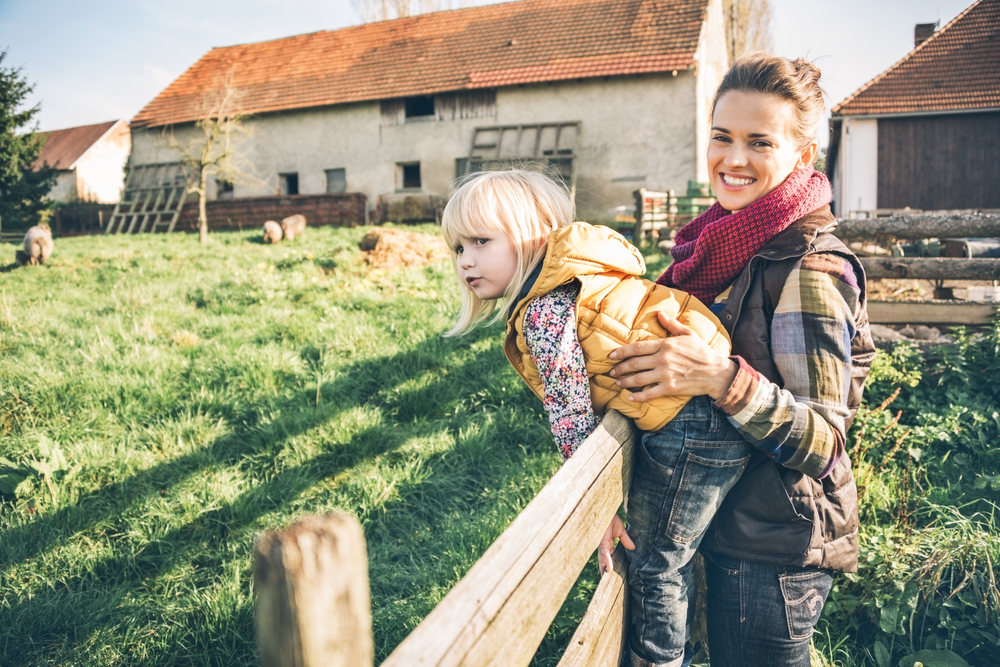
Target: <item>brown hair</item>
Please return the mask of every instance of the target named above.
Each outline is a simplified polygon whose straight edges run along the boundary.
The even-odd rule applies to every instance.
[[[792,60],[758,51],[744,54],[738,58],[723,78],[713,101],[712,112],[722,94],[731,91],[775,95],[792,103],[795,110],[796,125],[789,130],[800,147],[805,147],[815,138],[816,132],[825,112],[825,94],[818,83],[821,73],[818,67],[803,58]]]

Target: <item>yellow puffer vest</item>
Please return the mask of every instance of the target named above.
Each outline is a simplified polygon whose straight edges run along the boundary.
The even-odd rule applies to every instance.
[[[659,324],[656,314],[661,311],[692,329],[719,353],[729,355],[731,347],[729,334],[708,308],[687,293],[656,284],[640,277],[645,271],[644,261],[639,251],[616,232],[606,227],[577,222],[552,232],[538,278],[526,296],[516,304],[507,323],[504,351],[510,363],[539,398],[544,398],[543,385],[537,368],[531,358],[523,333],[524,319],[527,306],[533,299],[573,280],[579,281],[581,287],[576,306],[577,334],[583,350],[594,409],[601,417],[611,408],[634,420],[638,428],[649,431],[660,429],[682,409],[691,397],[673,396],[642,403],[628,401],[629,390],[617,387],[608,373],[616,363],[607,357],[613,350],[632,342],[670,337],[669,333]]]

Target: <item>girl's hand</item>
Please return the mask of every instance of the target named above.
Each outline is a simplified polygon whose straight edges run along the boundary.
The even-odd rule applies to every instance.
[[[646,390],[632,394],[631,399],[640,402],[666,396],[690,396],[709,395],[713,400],[717,400],[726,394],[736,375],[738,368],[737,364],[727,357],[719,354],[691,329],[659,312],[658,320],[674,337],[652,341],[643,341],[618,348],[609,355],[611,359],[624,359],[609,373],[613,377],[618,377],[617,386],[628,388],[656,385]]]
[[[614,541],[617,537],[627,550],[635,550],[635,545],[627,533],[624,525],[620,517],[616,514],[604,534],[599,544],[598,553],[599,569],[602,575],[612,571],[613,567],[612,558],[612,553],[615,547]]]

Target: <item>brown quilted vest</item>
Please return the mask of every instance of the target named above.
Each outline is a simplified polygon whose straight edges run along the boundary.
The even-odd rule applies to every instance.
[[[847,572],[856,571],[858,556],[858,519],[857,492],[848,455],[842,456],[832,473],[821,481],[775,463],[756,450],[741,478],[728,494],[702,542],[705,548],[737,558],[803,567],[812,566]],[[741,356],[767,379],[779,385],[784,384],[771,356],[770,331],[773,312],[788,274],[802,257],[817,252],[837,254],[852,264],[862,295],[856,319],[856,334],[851,343],[852,377],[847,403],[851,411],[847,423],[848,428],[861,402],[864,383],[875,355],[875,347],[870,334],[865,293],[865,274],[859,261],[844,244],[830,233],[837,226],[828,206],[808,215],[777,235],[754,256],[735,282],[719,319],[732,335],[733,353]]]

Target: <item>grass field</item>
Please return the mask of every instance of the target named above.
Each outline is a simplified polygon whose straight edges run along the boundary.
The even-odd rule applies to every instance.
[[[457,287],[445,263],[387,274],[366,271],[356,247],[364,229],[310,228],[301,240],[274,247],[259,244],[259,232],[217,233],[205,248],[191,235],[62,238],[50,263],[0,273],[0,458],[0,649],[0,665],[256,665],[251,553],[257,535],[310,514],[344,510],[360,518],[368,544],[377,661],[383,659],[453,586],[560,466],[541,405],[506,365],[496,325],[460,339],[441,338],[457,310]],[[922,610],[924,634],[968,657],[982,656],[1000,609],[983,560],[1000,556],[993,512],[1000,488],[996,451],[1000,424],[987,376],[973,391],[957,378],[970,367],[1000,369],[996,356],[977,357],[968,354],[924,361],[904,350],[884,360],[872,389],[879,402],[898,385],[905,390],[890,409],[864,411],[852,438],[863,495],[863,574],[840,579],[817,637],[817,659],[828,665],[893,665],[913,647],[914,616]],[[535,664],[554,665],[595,585],[596,567],[588,567],[542,646]],[[944,563],[915,588],[910,570],[927,562]],[[13,263],[15,246],[0,244],[0,267]],[[890,412],[900,406],[909,414],[893,423]]]

